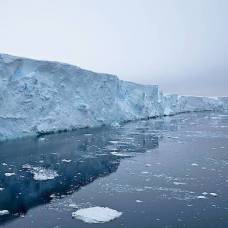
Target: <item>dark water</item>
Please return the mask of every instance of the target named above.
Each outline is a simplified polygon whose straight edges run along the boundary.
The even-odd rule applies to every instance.
[[[41,138],[31,138],[0,143],[0,210],[8,210],[10,215],[0,216],[0,226],[10,228],[30,228],[91,227],[115,228],[119,227],[134,228],[169,227],[201,227],[210,228],[228,227],[228,113],[210,113],[187,114],[138,122],[129,123],[120,127],[92,129],[88,129],[67,133],[46,136]],[[88,224],[76,219],[72,219],[71,214],[79,208],[85,208],[92,206],[108,207],[123,212],[122,216],[110,222],[102,224]],[[54,179],[42,181],[35,178],[34,170],[28,167],[42,168],[49,174],[57,174]],[[217,193],[216,197],[205,193]],[[5,173],[15,174],[11,176],[5,176]]]

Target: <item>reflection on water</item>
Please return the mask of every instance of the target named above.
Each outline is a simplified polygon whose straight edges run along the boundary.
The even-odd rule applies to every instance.
[[[177,125],[175,120],[166,122],[159,119],[155,121],[143,121],[134,123],[130,123],[120,127],[114,128],[83,129],[74,132],[50,135],[44,137],[24,139],[5,142],[0,144],[0,190],[0,210],[8,210],[10,214],[6,216],[1,216],[0,222],[4,222],[16,217],[27,212],[31,208],[37,205],[49,202],[53,196],[58,197],[69,194],[90,183],[99,177],[104,176],[116,171],[120,162],[126,155],[131,157],[135,153],[142,153],[150,149],[158,147],[159,140],[162,136],[159,130],[175,130]]]
[[[8,209],[9,215],[0,215],[0,225],[7,228],[28,227],[38,228],[61,227],[75,227],[86,228],[90,225],[71,218],[71,214],[77,209],[93,206],[102,206],[112,208],[124,213],[121,217],[111,222],[103,224],[105,228],[128,227],[134,228],[167,227],[228,227],[227,218],[228,156],[227,152],[228,144],[228,113],[206,113],[185,114],[175,116],[128,123],[119,127],[106,127],[94,129],[86,129],[65,133],[17,140],[0,143],[0,211]]]

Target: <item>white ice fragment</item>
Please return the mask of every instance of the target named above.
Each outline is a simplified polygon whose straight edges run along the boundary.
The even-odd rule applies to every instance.
[[[80,207],[76,204],[72,203],[68,205],[69,207],[73,208],[77,208]]]
[[[200,166],[196,163],[193,163],[190,165],[195,166]]]
[[[110,142],[110,143],[114,144],[118,144],[118,141],[113,140],[108,142]]]
[[[64,159],[62,159],[62,162],[70,163],[72,160]]]
[[[217,197],[219,195],[216,193],[208,193],[212,196]]]
[[[58,176],[57,172],[53,170],[47,169],[40,167],[36,167],[38,168],[32,171],[32,172],[34,175],[34,180],[42,181],[49,180],[56,178]]]
[[[7,215],[9,214],[9,211],[7,210],[0,210],[0,216]]]
[[[138,203],[142,203],[144,201],[138,200],[135,201]]]
[[[119,157],[129,157],[129,155],[121,153],[115,152],[111,152],[111,154]]]
[[[7,166],[7,163],[2,163],[3,166]]]
[[[42,167],[35,167],[28,164],[26,164],[22,166],[22,168],[27,169],[33,174],[33,179],[40,181],[50,180],[56,178],[58,176],[59,176],[57,172],[53,170]]]
[[[176,181],[172,183],[175,185],[186,185],[186,183],[182,182],[176,182]]]
[[[148,174],[150,172],[146,171],[142,171],[141,174]]]
[[[4,188],[0,188],[0,192],[4,190]]]
[[[151,166],[151,164],[147,164],[144,166],[149,167]]]
[[[72,217],[83,221],[87,223],[103,223],[108,222],[112,220],[121,216],[122,214],[122,213],[115,210],[111,209],[107,207],[101,207],[95,206],[97,207],[92,207],[88,208],[80,209],[75,212],[72,213]]]
[[[5,173],[4,175],[8,177],[15,175],[15,173]]]
[[[201,195],[196,197],[199,199],[206,199],[206,197]]]
[[[208,195],[208,193],[207,192],[203,192],[202,195]]]

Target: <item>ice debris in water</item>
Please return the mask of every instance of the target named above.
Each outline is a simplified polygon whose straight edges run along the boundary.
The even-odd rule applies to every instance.
[[[196,163],[193,163],[190,165],[195,166],[200,166]]]
[[[27,169],[34,175],[33,177],[35,180],[42,181],[54,179],[55,177],[59,176],[57,172],[53,170],[44,168],[45,167],[34,167],[28,164],[26,164],[22,166],[22,168]]]
[[[115,210],[111,209],[107,207],[101,207],[95,206],[97,207],[92,207],[88,208],[80,209],[75,212],[72,213],[72,217],[83,221],[87,223],[103,223],[108,222],[112,220],[121,216],[122,214],[122,213]]]
[[[9,214],[9,211],[7,210],[0,210],[0,216],[7,215]]]
[[[217,197],[219,195],[216,193],[208,193],[212,196]]]
[[[204,196],[197,196],[198,199],[206,199],[206,197]]]
[[[70,160],[66,159],[62,159],[62,162],[70,163],[72,160],[68,159]]]
[[[142,203],[144,201],[138,200],[135,201],[138,203]]]
[[[119,157],[131,157],[129,155],[121,153],[115,152],[111,152],[111,154]]]
[[[15,175],[15,173],[5,173],[5,176],[9,177]]]
[[[186,185],[186,183],[182,182],[173,182],[174,185]]]

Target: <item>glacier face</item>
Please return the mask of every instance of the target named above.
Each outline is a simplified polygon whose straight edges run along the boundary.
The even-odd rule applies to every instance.
[[[125,121],[158,116],[167,115],[190,111],[219,110],[228,108],[228,98],[217,98],[169,95],[164,95],[157,85],[142,85],[130,82],[119,80],[117,76],[92,72],[72,65],[57,62],[41,61],[0,54],[0,140],[39,134],[86,127],[94,127],[104,125],[117,124]]]

